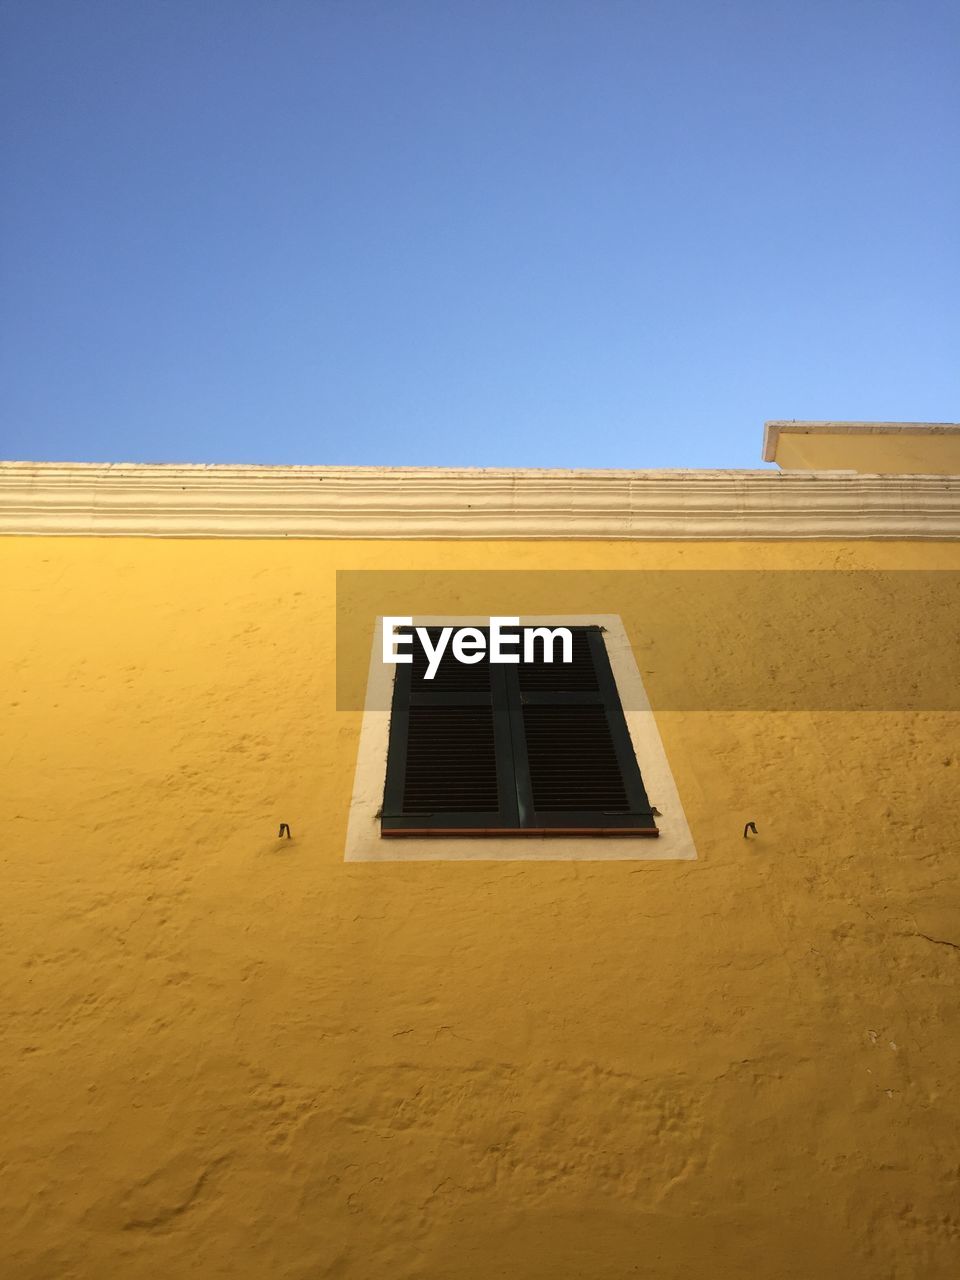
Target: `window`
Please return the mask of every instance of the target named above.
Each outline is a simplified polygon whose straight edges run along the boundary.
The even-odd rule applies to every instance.
[[[490,663],[487,650],[480,661],[468,665],[457,660],[448,646],[432,679],[426,679],[427,661],[423,646],[412,636],[413,662],[398,666],[393,691],[381,831],[383,837],[498,836],[659,836],[654,815],[646,794],[605,647],[601,626],[572,626],[572,661],[547,663],[539,653],[535,662],[514,664]],[[427,628],[434,645],[441,629]]]
[[[625,720],[631,763],[622,767],[639,778],[647,803],[632,797],[626,814],[604,799],[602,828],[588,811],[550,808],[551,803],[569,803],[573,786],[585,786],[584,751],[576,749],[581,768],[562,765],[563,787],[557,786],[559,754],[553,755],[555,773],[541,768],[552,740],[535,734],[552,703],[570,716],[596,716],[600,689],[530,688],[529,681],[541,678],[528,671],[524,678],[531,731],[522,738],[531,796],[540,809],[528,807],[525,816],[544,820],[537,825],[520,826],[520,794],[511,732],[508,748],[497,749],[505,734],[493,715],[498,681],[520,681],[520,668],[495,664],[473,677],[481,687],[446,689],[447,667],[429,682],[417,679],[435,695],[456,694],[466,714],[453,738],[460,765],[469,753],[472,769],[464,776],[476,786],[486,783],[488,796],[473,792],[468,803],[501,806],[501,769],[515,793],[516,823],[506,828],[491,825],[492,808],[437,810],[435,796],[417,795],[424,811],[406,814],[390,789],[397,775],[390,733],[399,723],[391,714],[399,680],[408,671],[412,693],[415,675],[410,664],[390,665],[383,662],[382,621],[376,620],[372,636],[367,683],[344,846],[345,862],[488,861],[668,861],[697,859],[697,853],[674,777],[628,636],[619,614],[521,616],[520,626],[566,627],[599,634],[619,708],[621,756]],[[485,627],[489,619],[461,614],[414,618],[414,624],[433,628],[445,625]],[[463,815],[480,812],[483,839],[471,833]],[[637,838],[641,828],[655,824],[658,838]],[[471,668],[457,662],[455,677],[460,682]],[[682,724],[670,716],[671,733],[682,733]],[[394,828],[407,818],[411,820],[398,839]],[[695,790],[696,780],[687,767],[688,784]],[[549,700],[536,702],[532,694],[551,695]],[[674,750],[681,753],[683,737],[676,737]],[[576,815],[575,824],[562,820],[571,811]],[[426,769],[422,781],[435,787]],[[492,800],[491,767],[497,798]],[[626,824],[639,817],[639,828]]]

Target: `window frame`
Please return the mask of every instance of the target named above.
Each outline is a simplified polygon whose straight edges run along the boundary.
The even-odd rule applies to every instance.
[[[520,626],[600,626],[633,753],[651,806],[655,809],[659,838],[637,839],[637,833],[595,835],[582,828],[576,834],[542,836],[531,832],[518,839],[515,830],[506,835],[473,835],[381,836],[380,824],[388,757],[390,717],[394,680],[401,667],[382,663],[382,619],[375,620],[367,687],[344,855],[344,861],[398,861],[603,860],[664,861],[696,859],[697,852],[649,701],[620,615],[568,614],[520,617]],[[463,615],[415,617],[413,626],[484,626],[490,619]]]
[[[435,691],[415,681],[412,664],[399,664],[394,678],[387,763],[381,819],[381,836],[388,839],[423,837],[468,836],[476,839],[581,836],[659,838],[659,833],[637,760],[600,625],[566,622],[581,639],[596,683],[594,688],[563,689],[523,688],[520,664],[485,664],[487,683],[482,692]],[[412,814],[403,811],[411,717],[419,710],[466,708],[489,708],[500,806],[497,811],[473,812],[467,810]],[[602,713],[628,808],[607,812],[571,809],[536,809],[536,790],[531,777],[526,708],[594,708]]]

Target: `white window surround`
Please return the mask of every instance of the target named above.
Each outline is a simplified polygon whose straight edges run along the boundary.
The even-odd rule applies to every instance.
[[[648,798],[658,811],[659,838],[616,837],[437,837],[381,838],[379,822],[387,763],[391,695],[396,668],[382,663],[382,618],[376,619],[344,857],[344,861],[603,861],[610,860],[655,861],[693,860],[697,853],[655,719],[620,615],[523,616],[521,626],[603,626],[606,647]],[[488,617],[462,616],[416,616],[415,625],[487,625]]]

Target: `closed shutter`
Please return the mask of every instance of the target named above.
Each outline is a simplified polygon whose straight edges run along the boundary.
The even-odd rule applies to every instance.
[[[455,660],[449,646],[432,681],[425,680],[426,659],[418,640],[413,642],[414,663],[398,665],[392,702],[387,776],[381,822],[382,835],[658,835],[652,812],[646,795],[599,626],[572,628],[573,662],[492,664],[487,659],[469,666]],[[429,629],[434,643],[440,628]]]
[[[504,713],[506,701],[502,666],[490,663],[486,654],[480,663],[464,664],[456,660],[449,645],[432,680],[426,680],[427,659],[414,634],[412,663],[397,665],[391,712],[388,764],[381,824],[382,835],[460,834],[515,830],[519,824],[512,766],[509,719]],[[441,628],[428,628],[435,645]]]

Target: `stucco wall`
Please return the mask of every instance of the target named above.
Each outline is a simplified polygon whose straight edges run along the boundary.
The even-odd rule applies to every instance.
[[[960,1235],[957,849],[960,845],[958,712],[929,706],[904,711],[903,689],[890,687],[889,710],[666,708],[657,717],[700,854],[696,863],[346,864],[341,860],[361,713],[335,708],[335,569],[960,569],[957,545],[499,545],[8,538],[0,543],[3,583],[2,854],[3,1178],[0,1256],[17,1280],[178,1280],[189,1275],[305,1280],[558,1280],[562,1278],[939,1280],[955,1274]],[[829,626],[813,626],[796,644],[840,664]],[[294,840],[276,840],[278,822],[290,822]]]
[[[841,428],[834,431],[822,426],[812,430],[785,425],[781,430],[776,448],[776,461],[782,468],[821,470],[844,469],[873,474],[933,474],[953,476],[960,474],[960,428],[945,426],[926,430],[919,426],[904,429],[870,430],[868,425],[854,430]]]

